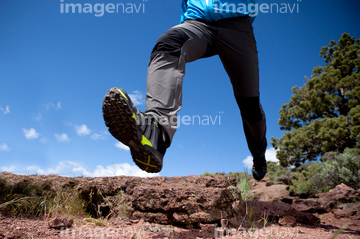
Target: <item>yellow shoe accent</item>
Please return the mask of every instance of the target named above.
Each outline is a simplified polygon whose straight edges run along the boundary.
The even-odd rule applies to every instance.
[[[143,135],[142,134],[142,139],[141,144],[144,145],[150,145],[148,146],[152,147],[152,145],[150,141]]]
[[[129,100],[123,92],[119,89],[118,90],[125,99],[129,101]]]
[[[123,92],[119,89],[118,90],[124,98],[128,101],[129,101],[129,100]],[[137,121],[137,119],[135,113],[133,113],[132,118],[136,119],[134,120]]]
[[[143,165],[149,166],[145,169],[148,170],[148,167],[152,167],[156,168],[157,166],[150,164],[151,157],[152,156],[148,155],[148,162],[146,163],[137,159],[134,159],[140,163],[145,164]]]

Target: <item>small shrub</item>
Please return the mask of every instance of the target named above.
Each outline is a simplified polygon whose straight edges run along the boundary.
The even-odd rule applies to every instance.
[[[125,194],[125,192],[121,190],[113,199],[111,203],[110,204],[110,211],[111,217],[117,217],[126,219],[130,218],[133,211],[131,199]]]
[[[251,184],[250,184],[248,175],[244,174],[243,174],[240,180],[240,184],[238,184],[238,186],[241,192],[241,196],[242,200],[244,200],[251,201],[255,199],[255,197],[253,193],[251,191]]]
[[[278,175],[280,171],[283,171],[281,166],[277,163],[276,162],[268,161],[267,164],[267,176],[268,176],[270,180],[274,181],[277,173]]]
[[[313,184],[311,182],[305,181],[303,180],[306,180],[303,176],[298,179],[300,180],[293,180],[294,184],[290,186],[289,191],[295,193],[297,195],[308,195],[310,192],[311,187],[312,189]]]
[[[3,185],[2,192],[0,198],[0,210],[6,215],[14,215],[16,216],[20,214],[23,216],[39,216],[46,215],[49,204],[49,199],[53,197],[56,193],[51,187],[49,181],[31,181],[25,180],[15,183],[8,183],[4,180],[2,183]]]
[[[292,185],[290,186],[289,191],[298,195],[310,195],[314,193],[314,192],[313,188],[316,183],[314,180],[310,180],[312,179],[314,175],[321,171],[321,164],[317,162],[316,163],[308,164],[309,165],[304,165],[300,168],[296,169],[300,171],[291,172],[291,181]]]
[[[288,169],[284,170],[279,170],[275,175],[274,181],[278,181],[282,182],[287,185],[291,185],[292,183],[291,175],[291,171]]]
[[[255,199],[255,195],[251,192],[251,185],[249,181],[249,179],[250,175],[246,172],[231,172],[227,174],[227,175],[235,177],[237,186],[241,193],[241,199],[244,200],[248,200],[250,201]]]
[[[80,195],[76,189],[70,188],[62,188],[57,191],[53,198],[49,199],[48,208],[48,216],[52,217],[53,216],[58,215],[73,216],[78,217],[85,216],[86,214],[84,210],[85,206],[85,201],[81,199]]]
[[[360,156],[358,151],[353,149],[347,149],[344,153],[335,155],[331,154],[332,157],[328,157],[323,166],[321,171],[311,180],[318,184],[317,187],[319,191],[323,191],[329,188],[333,188],[337,185],[343,183],[352,188],[359,189],[360,187]]]
[[[302,171],[298,172],[292,173],[292,181],[293,185],[289,189],[296,194],[305,194],[314,195],[318,193],[323,193],[327,192],[339,184],[343,183],[356,189],[360,189],[360,159],[359,152],[355,149],[348,149],[342,154],[331,152],[328,153],[321,159],[323,162],[322,166],[319,162],[304,166]]]
[[[237,183],[237,187],[238,187],[241,193],[241,199],[244,200],[248,200],[250,201],[255,199],[255,197],[251,191],[251,185],[249,181],[249,179],[250,175],[246,172],[231,172],[227,174],[227,175],[236,177],[235,178]]]
[[[280,181],[286,184],[286,185],[290,185],[292,184],[291,175],[291,170],[287,168],[283,167],[277,162],[275,162],[269,161],[268,163],[267,161],[268,170],[267,175],[271,181]]]

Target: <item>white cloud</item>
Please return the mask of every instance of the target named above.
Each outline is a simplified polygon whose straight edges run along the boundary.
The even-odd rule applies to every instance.
[[[266,160],[269,161],[278,162],[278,159],[276,157],[276,150],[274,148],[270,148],[266,150],[265,155]],[[243,161],[245,168],[250,169],[252,168],[253,164],[253,157],[251,156],[247,156]]]
[[[269,161],[276,162],[280,161],[276,158],[276,154],[277,150],[276,151],[273,147],[268,149],[267,148],[265,155],[266,160]]]
[[[88,170],[82,163],[70,161],[62,161],[54,168],[50,168],[44,169],[40,167],[35,165],[26,167],[24,171],[32,174],[38,174],[42,175],[55,174],[65,176],[74,176],[97,177],[122,176],[122,175],[127,176],[150,177],[159,176],[159,173],[154,174],[143,171],[135,165],[131,165],[127,163],[115,164],[104,166],[98,164],[94,170]],[[11,165],[1,167],[1,171],[4,171],[16,173],[18,167]]]
[[[91,136],[92,139],[95,140],[103,140],[108,138],[106,137],[110,134],[108,132],[104,131],[103,132],[97,133],[93,133]]]
[[[44,175],[52,174],[65,175],[61,173],[64,173],[68,172],[70,173],[72,169],[78,167],[79,165],[79,163],[68,161],[62,161],[58,163],[58,164],[55,168],[51,168],[43,169],[40,167],[35,165],[26,167],[26,172]]]
[[[2,166],[0,169],[2,172],[16,172],[14,171],[18,168],[14,165],[9,165],[11,166]]]
[[[85,124],[81,124],[83,125],[77,126],[75,124],[76,133],[81,136],[88,135],[90,134],[92,130],[90,130]]]
[[[11,150],[9,146],[7,144],[3,143],[4,144],[0,144],[0,151],[5,152],[9,152]]]
[[[7,114],[10,113],[10,107],[7,105],[5,108],[5,109],[1,107],[0,108],[1,111],[3,111],[3,114]]]
[[[148,177],[159,176],[159,174],[151,174],[144,171],[143,171],[135,165],[131,165],[127,163],[124,163],[120,164],[115,164],[106,166],[98,165],[94,171],[92,172],[85,171],[81,171],[81,173],[85,176],[96,177],[117,176],[125,175],[126,176],[131,176]]]
[[[243,163],[246,169],[251,169],[253,165],[253,157],[251,156],[247,156],[246,159],[243,160]]]
[[[55,138],[60,142],[69,142],[70,140],[70,139],[66,133],[61,133],[63,134],[55,134]]]
[[[129,147],[120,142],[117,142],[115,145],[115,147],[126,150],[130,150]]]
[[[134,90],[132,94],[128,94],[132,101],[135,105],[143,105],[141,104],[145,103],[143,95],[140,91],[136,90],[135,92]]]
[[[61,108],[61,103],[59,102],[55,103],[57,104],[51,103],[42,104],[44,105],[42,106],[46,108],[46,110],[48,110],[52,108],[56,110],[60,110]]]
[[[26,139],[30,139],[31,140],[39,138],[39,135],[41,135],[37,132],[36,131],[34,128],[29,128],[31,129],[23,129],[24,134]]]

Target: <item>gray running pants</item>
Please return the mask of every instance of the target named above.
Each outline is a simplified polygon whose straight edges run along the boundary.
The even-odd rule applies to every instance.
[[[149,114],[156,118],[167,134],[171,142],[177,128],[177,112],[182,108],[182,85],[186,63],[202,58],[218,55],[232,83],[234,94],[242,116],[244,130],[250,152],[254,158],[260,158],[264,156],[267,144],[266,137],[266,124],[265,115],[259,101],[259,81],[258,54],[250,18],[245,16],[225,19],[211,23],[195,20],[189,20],[166,31],[157,41],[151,55],[148,67],[146,103],[145,113]]]

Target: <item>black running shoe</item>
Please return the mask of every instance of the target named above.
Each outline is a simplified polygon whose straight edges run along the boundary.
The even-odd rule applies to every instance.
[[[109,129],[109,132],[118,140],[130,148],[132,157],[134,161],[140,169],[150,173],[156,173],[161,171],[163,164],[163,157],[169,144],[168,137],[165,144],[163,137],[163,129],[152,116],[146,115],[138,110],[133,103],[127,93],[123,89],[115,87],[109,90],[105,96],[102,107],[104,120],[106,125]]]
[[[267,164],[264,156],[263,158],[255,159],[253,159],[253,166],[252,170],[253,178],[259,181],[264,178],[267,172]]]

